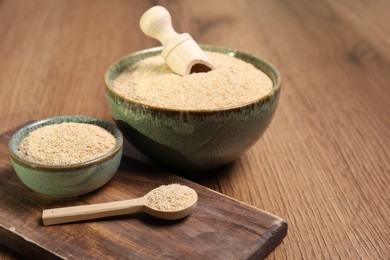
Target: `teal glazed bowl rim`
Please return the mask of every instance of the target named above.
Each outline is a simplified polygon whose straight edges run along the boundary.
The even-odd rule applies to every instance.
[[[56,116],[36,121],[20,128],[10,139],[8,147],[11,158],[23,165],[30,168],[46,170],[75,170],[101,163],[111,158],[121,151],[123,144],[123,136],[120,130],[113,124],[107,121],[93,117],[83,116]],[[116,142],[114,147],[108,152],[91,160],[74,164],[46,164],[32,161],[20,156],[18,149],[20,142],[31,132],[39,128],[49,125],[57,124],[66,122],[83,123],[96,125],[101,127],[111,133],[115,138]]]
[[[231,48],[209,45],[200,45],[203,50],[208,51],[217,52],[238,58],[254,65],[257,69],[262,70],[269,77],[270,77],[273,84],[272,88],[268,94],[261,96],[257,99],[250,102],[234,106],[224,108],[199,110],[187,109],[178,109],[161,107],[149,105],[129,99],[119,93],[113,91],[111,87],[112,81],[125,70],[143,59],[160,54],[162,50],[162,46],[147,49],[132,53],[129,54],[118,59],[110,65],[104,76],[105,90],[123,102],[126,102],[136,107],[148,108],[149,111],[154,112],[161,112],[169,114],[176,114],[181,112],[185,112],[189,114],[209,114],[234,111],[234,110],[238,110],[258,104],[265,103],[280,91],[282,83],[281,77],[279,71],[271,63],[266,60],[238,50]],[[256,64],[261,64],[261,66],[256,66]],[[264,70],[264,68],[268,68],[266,72]],[[118,75],[114,77],[115,73]]]

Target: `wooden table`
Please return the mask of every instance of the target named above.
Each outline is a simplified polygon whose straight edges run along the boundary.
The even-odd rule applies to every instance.
[[[270,126],[260,141],[241,158],[215,175],[197,180],[201,184],[284,218],[289,224],[288,236],[270,255],[268,259],[311,259],[315,258],[334,259],[382,259],[390,256],[390,116],[390,2],[385,0],[369,1],[358,0],[340,1],[232,1],[156,1],[171,12],[175,28],[180,32],[189,32],[198,42],[231,47],[263,57],[275,65],[281,71],[283,82],[282,94],[277,112]],[[158,45],[156,41],[143,35],[138,26],[139,17],[150,7],[149,1],[24,0],[2,0],[0,6],[0,133],[29,120],[68,114],[81,114],[112,120],[105,102],[102,77],[108,66],[121,55]],[[14,258],[17,254],[2,246],[0,259]]]

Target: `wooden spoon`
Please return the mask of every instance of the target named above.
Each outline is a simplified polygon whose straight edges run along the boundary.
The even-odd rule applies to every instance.
[[[161,186],[151,191],[143,197],[134,199],[112,202],[78,206],[49,209],[43,210],[42,215],[43,225],[50,225],[73,222],[100,218],[114,216],[125,215],[140,212],[144,212],[157,218],[168,220],[175,220],[183,218],[187,216],[195,209],[198,198],[197,193],[192,189],[186,186],[178,184],[170,184]]]

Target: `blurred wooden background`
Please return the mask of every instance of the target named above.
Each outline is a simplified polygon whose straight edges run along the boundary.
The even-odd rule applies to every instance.
[[[156,41],[143,35],[138,26],[139,19],[143,12],[155,4],[163,5],[171,12],[174,26],[178,32],[188,32],[200,43],[232,47],[267,59],[280,70],[283,82],[281,99],[274,119],[262,139],[239,160],[211,176],[196,180],[201,184],[288,220],[289,228],[288,235],[281,244],[269,255],[268,259],[384,259],[390,256],[390,132],[390,1],[382,0],[311,1],[307,0],[247,0],[243,1],[211,0],[186,1],[96,0],[0,0],[0,133],[27,121],[58,115],[81,114],[112,120],[104,99],[103,74],[113,61],[126,54],[158,45]],[[18,254],[0,245],[0,259],[18,258]]]

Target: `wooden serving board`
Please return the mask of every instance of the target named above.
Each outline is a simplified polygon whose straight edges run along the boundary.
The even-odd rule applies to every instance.
[[[0,242],[20,253],[33,258],[55,258],[82,259],[86,258],[137,259],[257,259],[263,258],[279,244],[287,233],[287,224],[283,219],[228,197],[185,179],[162,171],[152,166],[124,157],[119,170],[112,180],[102,188],[94,192],[75,199],[63,200],[50,199],[29,189],[19,180],[10,163],[8,152],[8,142],[15,129],[0,135]],[[196,209],[189,217],[178,221],[163,221],[144,214],[110,218],[55,226],[43,226],[41,218],[42,209],[121,200],[143,196],[150,190],[161,184],[178,183],[191,187],[197,191],[199,199]]]

